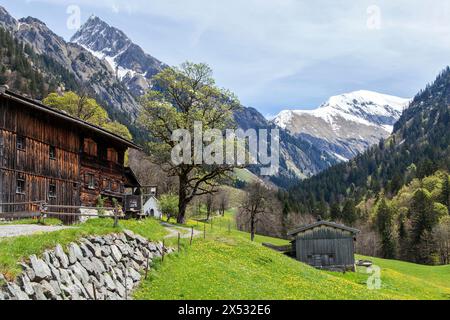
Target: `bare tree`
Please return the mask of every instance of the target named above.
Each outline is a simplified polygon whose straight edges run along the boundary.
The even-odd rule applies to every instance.
[[[209,221],[211,216],[212,212],[215,211],[215,194],[211,192],[205,195],[205,201],[207,217],[207,221]]]
[[[450,264],[450,217],[448,216],[441,219],[440,223],[433,229],[433,236],[436,244],[436,248],[439,255],[441,264]]]
[[[251,241],[254,241],[256,230],[256,226],[259,220],[261,215],[268,211],[266,207],[268,195],[268,191],[264,185],[260,182],[251,182],[246,188],[247,195],[246,199],[240,208],[240,212],[241,216],[247,219],[250,226]]]
[[[217,202],[219,211],[222,216],[224,216],[225,212],[229,207],[229,193],[226,189],[222,188],[221,188],[218,193],[217,196]]]

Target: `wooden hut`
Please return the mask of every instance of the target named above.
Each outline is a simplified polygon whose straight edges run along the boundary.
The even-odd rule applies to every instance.
[[[51,205],[78,206],[96,206],[99,195],[107,199],[105,205],[111,205],[114,197],[120,203],[124,201],[126,187],[130,187],[134,190],[139,187],[139,183],[133,179],[132,171],[124,166],[124,156],[128,148],[140,149],[137,145],[113,133],[11,91],[0,85],[0,204],[0,213],[6,214],[32,213],[36,208],[28,202],[41,201]],[[22,206],[17,203],[27,203]]]
[[[289,236],[294,237],[292,241],[292,251],[297,260],[308,264],[317,268],[332,270],[354,270],[355,259],[354,258],[354,245],[355,237],[359,230],[335,223],[324,221],[317,221],[317,222],[297,228],[288,233]]]

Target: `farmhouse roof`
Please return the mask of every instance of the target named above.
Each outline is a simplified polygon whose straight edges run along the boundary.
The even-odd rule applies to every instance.
[[[348,231],[352,233],[356,234],[360,232],[359,230],[354,228],[348,227],[344,225],[333,222],[325,221],[317,221],[317,222],[299,227],[288,232],[288,236],[291,236],[302,232],[310,229],[324,225],[330,227]]]
[[[40,102],[24,96],[9,90],[3,86],[0,86],[0,96],[4,97],[11,100],[18,102],[31,108],[45,113],[49,115],[57,118],[82,128],[87,129],[117,142],[130,148],[141,150],[142,148],[134,143],[116,134],[106,130],[100,127],[87,122],[67,114],[63,112],[45,105]]]

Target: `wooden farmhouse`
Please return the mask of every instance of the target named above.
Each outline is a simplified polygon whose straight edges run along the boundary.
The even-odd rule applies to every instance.
[[[292,244],[292,250],[297,260],[308,264],[317,268],[333,270],[354,270],[355,259],[354,258],[354,245],[355,237],[359,230],[335,223],[324,221],[318,221],[312,224],[303,226],[289,232],[288,235],[293,237]]]
[[[123,203],[126,190],[132,190],[138,194],[140,186],[131,169],[124,166],[124,156],[128,148],[140,149],[137,145],[115,134],[76,118],[10,91],[5,87],[0,87],[0,203],[0,212],[18,213],[31,212],[33,204],[8,205],[34,201],[43,201],[51,205],[96,206],[100,195],[106,198],[105,205],[112,205],[112,198],[117,199],[119,203]]]

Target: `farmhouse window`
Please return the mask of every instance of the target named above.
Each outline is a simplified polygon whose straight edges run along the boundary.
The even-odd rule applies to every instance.
[[[20,150],[25,150],[26,145],[25,138],[26,137],[21,136],[17,136],[16,145],[17,149]]]
[[[49,157],[51,160],[55,160],[56,158],[56,147],[52,146],[50,146],[49,149]]]
[[[24,194],[25,192],[25,180],[23,179],[17,179],[16,184],[16,193],[20,194]]]
[[[111,191],[112,189],[112,183],[110,179],[105,179],[104,183],[105,185],[104,187],[105,191]]]
[[[116,163],[118,163],[118,155],[117,151],[113,148],[108,148],[107,151],[107,160]]]
[[[85,138],[87,139],[84,139],[84,152],[89,155],[93,156],[97,156],[97,143],[93,140],[89,138]]]
[[[49,198],[56,198],[56,192],[57,194],[56,188],[56,184],[49,184]]]
[[[89,189],[95,189],[95,178],[93,174],[88,174],[87,177],[88,182],[87,183]]]

